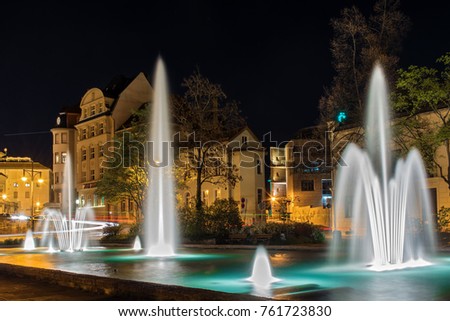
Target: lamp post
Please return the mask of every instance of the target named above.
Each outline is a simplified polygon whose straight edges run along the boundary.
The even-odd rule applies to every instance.
[[[23,169],[23,174],[22,181],[25,182],[29,179],[26,177],[27,173],[30,177],[30,181],[31,205],[31,230],[34,231],[34,226],[35,222],[34,215],[35,217],[34,208],[34,182],[36,177],[38,177],[37,181],[40,185],[41,184],[45,181],[42,179],[42,173],[43,172],[34,170],[34,163],[35,162],[31,161],[31,170],[27,169]]]

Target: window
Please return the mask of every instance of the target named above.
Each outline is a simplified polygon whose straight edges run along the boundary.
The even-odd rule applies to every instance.
[[[31,192],[27,191],[25,193],[25,198],[30,198],[30,193]]]
[[[66,163],[67,153],[65,152],[61,152],[61,163],[64,164]]]
[[[209,205],[209,190],[204,190],[202,194],[203,198],[202,196],[202,200],[205,205]]]
[[[56,133],[54,137],[55,139],[54,143],[57,144],[61,143],[60,142],[60,137],[58,133]]]
[[[332,183],[331,179],[322,179],[322,195],[332,195],[332,190],[331,192],[332,187]]]
[[[86,149],[83,148],[81,152],[81,158],[82,162],[84,160],[86,160]]]
[[[55,184],[59,184],[60,182],[60,177],[58,172],[55,172],[54,175],[54,180]]]
[[[89,129],[89,137],[94,137],[95,135],[95,128],[94,126],[90,126]]]
[[[104,156],[104,145],[101,143],[99,143],[98,156],[100,157]]]
[[[242,135],[241,140],[242,145],[246,144],[248,140],[248,137],[247,136],[243,136]]]
[[[61,133],[61,143],[63,144],[67,144],[67,133]]]
[[[86,171],[82,171],[81,176],[81,182],[86,182]]]
[[[60,162],[60,156],[59,152],[56,152],[55,155],[55,162],[54,160],[55,164],[59,164]]]
[[[18,198],[18,193],[19,192],[15,191],[13,193],[13,198],[16,199]]]
[[[94,197],[93,206],[97,206],[98,204],[98,198],[96,194],[94,194]]]
[[[91,105],[93,106],[90,106],[90,116],[96,115],[95,114],[95,105]]]
[[[129,200],[129,205],[128,203],[129,209],[129,211],[132,212],[134,211],[134,202],[131,200]]]
[[[186,192],[185,195],[185,206],[189,206],[190,204],[190,200],[191,196],[190,192]]]
[[[100,135],[104,133],[104,125],[105,124],[101,123],[99,124],[98,125],[98,134]]]
[[[258,158],[256,161],[256,168],[257,174],[262,174],[261,162]]]
[[[260,188],[258,188],[257,191],[257,204],[261,204],[263,201],[263,190]]]
[[[95,180],[95,170],[90,170],[90,180]]]
[[[82,140],[87,138],[87,129],[85,128],[83,128],[81,132],[81,138]]]
[[[95,157],[95,147],[90,147],[90,159],[96,158]]]
[[[216,191],[215,189],[214,199],[217,200],[221,198],[221,190],[217,189]]]
[[[301,190],[304,191],[314,191],[314,180],[302,180],[301,183]]]
[[[103,205],[105,204],[105,200],[104,196],[102,196],[100,201],[100,205],[104,206]]]
[[[126,211],[126,203],[127,202],[123,201],[121,203],[121,210],[122,212]]]
[[[103,178],[104,174],[104,169],[105,168],[101,167],[99,169],[99,177],[102,178]]]
[[[103,112],[103,103],[100,102],[98,105],[99,107],[99,113]]]

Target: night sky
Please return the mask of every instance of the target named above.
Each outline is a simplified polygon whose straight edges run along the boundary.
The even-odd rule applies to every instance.
[[[316,124],[318,117],[317,106],[324,86],[328,86],[333,76],[329,43],[332,34],[329,19],[338,16],[340,9],[355,4],[366,12],[374,1],[340,0],[316,1],[146,1],[148,9],[130,1],[96,3],[62,2],[47,5],[42,2],[3,4],[0,16],[0,91],[0,150],[6,147],[10,156],[28,156],[51,167],[51,136],[50,131],[60,108],[78,102],[88,88],[95,87],[104,88],[115,75],[122,74],[131,77],[142,71],[152,76],[157,55],[161,54],[166,63],[172,91],[180,92],[182,79],[188,76],[197,68],[212,81],[221,84],[228,97],[240,102],[240,107],[250,126],[259,137],[271,130],[272,137],[280,141],[291,138],[298,129]],[[450,50],[450,4],[443,1],[430,0],[419,2],[403,0],[401,9],[412,19],[412,28],[404,44],[400,65],[432,65],[437,57]]]

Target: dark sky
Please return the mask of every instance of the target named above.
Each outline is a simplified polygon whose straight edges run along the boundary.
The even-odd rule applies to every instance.
[[[287,140],[300,128],[315,124],[318,118],[317,107],[324,86],[328,86],[333,75],[328,44],[331,37],[330,18],[338,16],[340,9],[355,4],[366,12],[374,2],[367,0],[291,1],[147,1],[145,6],[131,1],[87,3],[61,1],[53,4],[35,1],[31,3],[19,2],[3,6],[0,15],[0,109],[0,149],[7,147],[10,156],[32,156],[35,160],[51,166],[51,137],[50,130],[61,107],[77,102],[90,87],[103,88],[115,74],[132,76],[141,71],[151,75],[157,57],[160,53],[166,62],[172,91],[180,91],[180,82],[198,67],[201,73],[214,82],[221,84],[228,97],[240,102],[241,109],[255,133],[260,136],[269,131],[276,140]],[[443,1],[430,0],[421,2],[403,0],[402,10],[411,18],[413,25],[404,46],[400,64],[405,67],[411,64],[431,65],[437,57],[449,50],[450,4]]]

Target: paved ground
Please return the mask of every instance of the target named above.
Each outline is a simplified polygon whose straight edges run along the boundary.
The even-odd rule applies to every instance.
[[[28,278],[20,278],[8,275],[0,275],[0,300],[15,301],[83,301],[111,300],[111,298],[71,288],[56,285]]]

